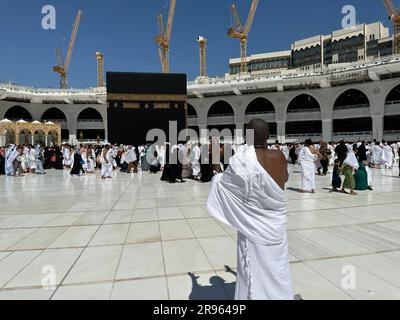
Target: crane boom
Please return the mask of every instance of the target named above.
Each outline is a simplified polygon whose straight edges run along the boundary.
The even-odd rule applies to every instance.
[[[228,29],[228,35],[233,38],[240,40],[240,52],[241,64],[240,68],[241,72],[246,73],[247,71],[247,44],[248,36],[250,32],[254,19],[256,11],[258,6],[259,0],[252,0],[252,2],[248,17],[244,29],[241,23],[240,18],[235,5],[233,3],[231,6],[232,15],[235,22],[235,27]]]
[[[103,87],[105,86],[104,75],[104,57],[102,53],[100,52],[96,52],[97,68],[97,75],[98,85],[99,87]]]
[[[175,12],[176,4],[176,0],[171,0],[170,7],[169,11],[168,20],[166,31],[166,37],[170,42],[172,32],[172,28]]]
[[[156,42],[159,46],[158,51],[163,72],[168,74],[169,70],[169,49],[171,36],[172,32],[172,28],[174,17],[176,5],[176,0],[171,0],[170,5],[168,19],[167,24],[165,27],[164,19],[161,13],[157,17],[159,28],[159,33],[156,38]]]
[[[232,14],[235,25],[235,29],[238,30],[242,30],[242,24],[238,13],[237,8],[235,4],[232,4],[231,7]]]
[[[62,66],[62,57],[61,50],[60,48],[56,48],[56,56],[57,66],[63,67]]]
[[[160,32],[160,36],[161,34],[165,39],[166,32],[163,16],[164,15],[160,14],[158,16],[158,23]]]
[[[81,10],[79,10],[77,14],[74,22],[73,29],[70,40],[69,45],[67,52],[66,57],[64,64],[63,65],[61,56],[61,52],[60,48],[56,49],[57,62],[57,66],[53,67],[53,71],[58,73],[61,77],[60,84],[61,89],[66,89],[67,87],[67,79],[68,71],[77,35],[82,15],[83,14]]]
[[[251,29],[254,19],[256,11],[258,6],[259,0],[253,0],[252,3],[251,7],[246,24],[245,29],[245,34],[248,35]]]
[[[77,14],[74,22],[73,31],[71,35],[70,41],[67,53],[66,58],[64,65],[64,69],[66,73],[68,73],[68,69],[70,64],[72,53],[75,46],[76,39],[81,19],[82,13],[82,12],[80,9]]]
[[[207,39],[201,36],[197,38],[197,40],[199,44],[200,52],[200,77],[206,77],[206,59]]]
[[[396,10],[395,8],[392,0],[384,0],[384,3],[390,17],[391,18],[396,15]]]
[[[400,46],[399,48],[400,42],[400,16],[399,11],[394,5],[392,0],[384,0],[384,3],[390,18],[392,20],[393,26],[393,54],[398,54],[400,51]]]

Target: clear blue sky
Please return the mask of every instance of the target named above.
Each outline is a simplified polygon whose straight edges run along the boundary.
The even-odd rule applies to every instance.
[[[157,72],[161,70],[156,45],[154,41],[157,31],[156,15],[161,11],[167,16],[169,0],[0,0],[0,81],[13,81],[20,84],[41,87],[58,87],[59,77],[51,71],[55,61],[55,49],[65,37],[67,39],[62,47],[64,56],[66,50],[74,18],[78,9],[82,8],[84,12],[70,68],[69,85],[75,87],[88,87],[96,84],[96,66],[95,53],[98,49],[105,54],[105,70],[110,71],[140,71]],[[327,34],[334,30],[340,29],[342,17],[341,10],[344,5],[351,4],[357,8],[357,19],[358,23],[381,21],[390,26],[382,0],[269,0],[260,0],[252,31],[249,38],[248,53],[252,54],[273,51],[288,50],[293,41],[320,34]],[[171,43],[171,72],[186,72],[189,79],[194,79],[198,74],[199,65],[197,36],[202,35],[208,39],[208,75],[223,75],[228,69],[228,58],[239,56],[239,42],[227,37],[227,30],[231,25],[230,8],[231,0],[178,0]],[[41,8],[47,4],[55,5],[57,12],[57,30],[44,31],[41,27]],[[243,22],[247,17],[251,0],[236,0]]]

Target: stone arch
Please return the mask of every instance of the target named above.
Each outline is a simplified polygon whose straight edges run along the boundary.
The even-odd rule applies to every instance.
[[[303,93],[303,94],[298,95],[292,99],[288,105],[287,110],[288,113],[313,112],[321,112],[321,105],[317,99],[317,98],[310,94]]]
[[[67,119],[66,115],[60,108],[56,107],[52,107],[48,109],[42,114],[41,119],[43,121],[49,121],[56,122],[61,120],[63,121],[67,121]]]
[[[275,107],[271,101],[265,98],[260,97],[251,101],[248,105],[245,111],[245,115],[246,115],[269,114],[276,113],[276,111]]]
[[[18,134],[19,138],[19,144],[30,144],[32,140],[31,139],[32,133],[30,129],[22,127],[20,127],[17,134]]]
[[[102,115],[100,111],[94,108],[90,107],[83,109],[78,115],[77,120],[77,121],[94,120],[98,120],[102,122],[104,122],[103,116]]]
[[[189,104],[187,104],[187,114],[189,118],[196,118],[198,117],[198,113],[196,109],[195,109],[193,105]]]
[[[25,108],[21,106],[17,105],[10,107],[6,112],[4,116],[4,118],[6,118],[13,121],[23,120],[28,121],[33,121],[33,118],[30,112]]]
[[[4,127],[0,129],[0,146],[5,146],[12,143],[15,144],[16,142],[16,135],[14,130],[10,127]]]
[[[348,89],[340,93],[336,98],[334,104],[334,110],[350,109],[359,108],[370,107],[370,100],[367,95],[366,93],[361,90],[352,88],[353,89]]]
[[[224,100],[220,100],[216,102],[208,109],[207,116],[208,118],[212,117],[225,116],[235,116],[235,112],[231,104]]]
[[[58,145],[58,132],[56,130],[52,129],[50,129],[47,133],[47,144],[50,145],[54,145],[52,146]]]
[[[46,132],[42,129],[37,129],[33,134],[33,140],[35,145],[38,144],[45,145],[46,143]]]
[[[387,95],[385,99],[385,104],[393,104],[395,101],[396,105],[398,103],[400,103],[400,84],[391,89]]]

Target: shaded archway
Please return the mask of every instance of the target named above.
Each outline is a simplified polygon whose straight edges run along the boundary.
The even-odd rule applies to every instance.
[[[277,135],[277,123],[275,122],[268,122],[270,137],[270,138],[272,137],[276,137]],[[248,124],[247,122],[244,126],[244,132],[246,132]]]
[[[56,131],[52,130],[51,129],[48,133],[47,141],[47,145],[54,146],[58,145],[58,133]]]
[[[63,111],[55,107],[53,107],[44,112],[44,113],[41,118],[42,121],[50,121],[54,123],[65,122],[67,119]]]
[[[392,89],[387,96],[385,102],[386,105],[393,104],[399,104],[400,102],[400,85],[398,85]]]
[[[33,140],[35,145],[38,144],[42,145],[46,145],[46,133],[42,130],[36,130],[34,133],[34,135]]]
[[[0,131],[0,146],[5,146],[9,144],[15,144],[16,142],[16,137],[15,132],[11,129],[7,129],[9,128]]]
[[[247,117],[249,115],[254,115],[271,114],[275,113],[275,108],[273,104],[268,100],[264,98],[258,98],[254,100],[248,105],[248,106],[245,113]]]
[[[208,112],[208,116],[209,118],[216,117],[229,117],[234,116],[234,110],[230,104],[227,102],[222,100],[217,102],[212,105]]]
[[[362,133],[371,133],[372,131],[373,126],[372,119],[371,117],[364,117],[366,118],[361,118],[341,119],[333,120],[333,132],[337,134],[338,133],[353,133],[357,132]]]
[[[396,115],[394,116],[385,116],[384,119],[384,131],[387,132],[400,132],[400,115]]]
[[[62,129],[61,132],[61,137],[62,135],[61,139],[64,140],[69,140],[69,130],[67,129]]]
[[[79,121],[77,122],[102,122],[104,121],[102,116],[100,113],[100,112],[93,108],[87,108],[80,113],[77,120]]]
[[[187,104],[187,112],[188,118],[197,118],[198,116],[197,112],[193,106],[189,104]]]
[[[287,111],[289,113],[313,112],[319,112],[321,111],[319,102],[313,97],[311,95],[305,94],[301,94],[293,99],[289,104]]]
[[[78,129],[77,133],[77,137],[78,141],[81,141],[82,136],[84,142],[89,140],[92,141],[96,141],[99,137],[101,141],[105,139],[105,130],[103,129]]]
[[[286,133],[288,136],[292,136],[313,135],[318,135],[322,134],[322,121],[298,121],[294,122],[287,122],[286,125]]]
[[[28,110],[20,106],[14,106],[10,108],[9,108],[5,114],[5,118],[10,120],[13,121],[17,121],[22,120],[30,122],[34,120],[33,119],[32,116]]]
[[[24,128],[19,131],[19,144],[25,144],[23,145],[31,144],[32,142],[32,137],[31,139],[32,134],[30,130]]]
[[[334,110],[352,109],[359,108],[365,108],[370,107],[370,103],[368,97],[362,91],[355,89],[349,89],[341,94],[336,100],[334,106]]]

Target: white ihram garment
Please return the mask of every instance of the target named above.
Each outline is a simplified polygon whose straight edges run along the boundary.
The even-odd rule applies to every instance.
[[[104,177],[111,177],[113,169],[113,161],[114,159],[112,155],[112,150],[109,150],[105,156],[106,157],[102,156],[102,158],[101,165],[102,163],[101,176]]]
[[[283,150],[281,150],[284,155],[286,160],[289,161],[290,161],[290,151],[288,147],[286,146],[285,146],[281,149]]]
[[[301,167],[301,173],[302,171],[301,180],[301,185],[300,189],[309,192],[316,189],[315,180],[315,175],[316,167],[315,163],[318,159],[317,155],[312,154],[308,147],[303,147],[299,154],[299,163]]]
[[[68,167],[72,166],[73,162],[73,158],[71,154],[71,150],[67,148],[64,148],[63,151],[63,157],[64,157],[63,161],[63,165]]]
[[[207,208],[211,214],[222,222],[238,230],[238,254],[237,279],[235,300],[293,300],[293,294],[289,266],[286,226],[287,222],[287,199],[285,193],[258,162],[254,147],[245,146],[240,147],[236,154],[231,158],[229,167],[223,174],[219,174],[214,177],[211,190],[207,204]]]
[[[201,149],[197,146],[194,146],[190,155],[191,164],[192,174],[195,177],[199,176],[201,171],[200,162],[201,153]]]
[[[383,150],[380,146],[376,145],[374,145],[371,150],[371,162],[376,165],[381,165],[383,162]]]
[[[393,153],[393,149],[389,146],[385,145],[387,146],[384,146],[382,156],[383,154],[383,161],[385,166],[389,168],[391,168],[393,165],[393,160],[394,156]]]

